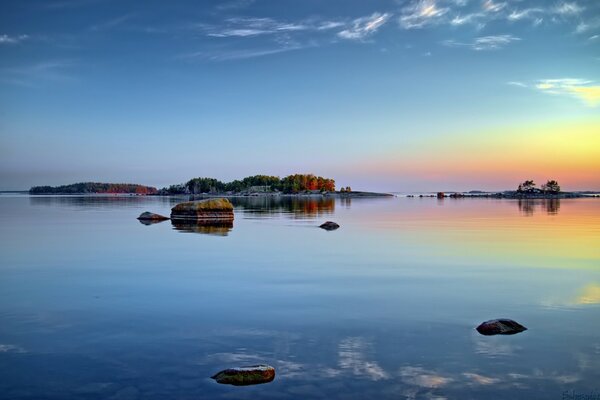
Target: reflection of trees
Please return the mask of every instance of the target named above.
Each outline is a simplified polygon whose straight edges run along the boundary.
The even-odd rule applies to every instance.
[[[519,199],[518,202],[518,206],[521,213],[526,216],[532,216],[534,212],[534,200],[528,199]]]
[[[324,197],[304,197],[282,196],[259,196],[255,197],[238,197],[230,199],[236,209],[242,209],[245,214],[256,215],[266,215],[283,214],[295,218],[312,218],[324,215],[332,214],[335,210],[335,199]]]
[[[179,231],[191,233],[196,233],[212,235],[219,236],[227,236],[233,228],[233,222],[220,222],[222,223],[214,222],[195,223],[188,221],[177,221],[171,220],[172,225],[174,229]]]
[[[310,197],[288,196],[259,196],[233,197],[229,199],[235,207],[236,211],[240,210],[248,216],[285,216],[293,218],[315,218],[326,215],[334,214],[336,198],[319,196]],[[147,196],[101,195],[97,196],[89,195],[76,196],[56,195],[54,196],[30,196],[29,200],[32,205],[39,206],[66,207],[98,209],[133,207],[138,208],[144,206],[150,210],[154,210],[158,204],[159,209],[170,208],[182,202],[207,198],[200,196]],[[350,207],[351,198],[339,200],[345,207]]]
[[[30,205],[39,206],[53,206],[91,208],[108,208],[134,206],[134,207],[155,202],[168,205],[173,203],[168,197],[150,196],[107,195],[81,195],[77,196],[65,195],[53,195],[48,196],[29,196]],[[184,201],[180,199],[178,202]]]
[[[560,207],[560,200],[558,199],[545,199],[542,203],[542,209],[546,211],[546,213],[550,215],[554,215],[558,214]]]
[[[521,213],[526,216],[532,216],[534,213],[536,208],[540,208],[544,211],[549,215],[554,215],[558,214],[560,207],[560,199],[518,199],[518,206]]]

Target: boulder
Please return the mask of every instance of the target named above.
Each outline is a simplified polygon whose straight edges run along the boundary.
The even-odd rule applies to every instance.
[[[209,222],[220,222],[233,221],[234,217],[233,206],[229,200],[222,198],[216,198],[214,199],[207,199],[203,200],[186,202],[178,204],[171,209],[171,219],[174,221],[193,221],[198,223]]]
[[[479,325],[476,329],[480,334],[488,336],[495,335],[510,335],[519,333],[527,330],[527,328],[512,320],[508,319],[496,319],[487,321],[486,321]]]
[[[443,192],[438,192],[437,194],[437,198],[442,199],[445,197],[445,193]]]
[[[275,377],[275,369],[268,365],[253,365],[227,369],[219,372],[211,377],[213,379],[217,381],[217,383],[239,386],[251,385],[267,383],[273,381]]]
[[[140,216],[136,218],[141,221],[161,221],[168,220],[169,218],[162,215],[153,213],[147,211],[140,214]]]
[[[320,228],[324,229],[329,231],[338,229],[340,227],[339,224],[336,223],[331,221],[328,221],[320,225]]]

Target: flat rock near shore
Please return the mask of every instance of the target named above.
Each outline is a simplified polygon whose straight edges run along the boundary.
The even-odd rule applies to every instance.
[[[180,220],[188,221],[207,222],[220,221],[218,222],[233,221],[234,218],[233,206],[229,200],[224,198],[213,198],[201,200],[186,202],[178,204],[171,209],[171,219],[175,221]]]

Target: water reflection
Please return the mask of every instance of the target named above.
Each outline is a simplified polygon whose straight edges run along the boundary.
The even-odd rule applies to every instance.
[[[176,200],[176,198],[155,196],[136,196],[114,195],[58,195],[56,196],[28,196],[29,201],[32,206],[54,206],[73,207],[90,209],[97,208],[118,208],[132,206],[138,206],[150,202],[157,202],[161,204],[171,204],[173,201],[180,202],[182,199]]]
[[[161,223],[166,221],[166,219],[156,220],[155,218],[154,220],[148,219],[138,219],[138,220],[142,225],[146,225],[147,226]]]
[[[223,222],[211,222],[195,223],[190,221],[172,220],[171,219],[171,223],[174,229],[183,232],[204,234],[216,236],[228,236],[229,232],[233,229],[233,221]]]
[[[321,196],[309,197],[275,196],[266,196],[264,197],[239,197],[230,199],[236,209],[242,209],[246,215],[253,216],[267,216],[272,218],[276,218],[280,216],[287,216],[295,219],[310,218],[315,218],[335,213],[335,199]],[[349,206],[349,202],[345,204]]]
[[[518,199],[518,206],[521,213],[525,216],[532,216],[537,208],[538,208],[545,212],[549,215],[555,215],[559,213],[560,207],[560,199]]]

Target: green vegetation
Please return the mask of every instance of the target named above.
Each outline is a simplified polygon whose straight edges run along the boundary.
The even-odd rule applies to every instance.
[[[53,187],[51,186],[38,186],[32,187],[29,191],[30,194],[103,194],[141,194],[145,195],[152,194],[157,194],[158,190],[154,187],[144,186],[136,184],[108,183],[86,182],[80,183]]]
[[[309,174],[294,174],[284,178],[280,178],[276,176],[258,175],[247,177],[243,179],[225,183],[216,179],[203,177],[191,179],[187,183],[178,185],[171,185],[170,187],[161,189],[160,194],[187,194],[218,193],[231,192],[235,193],[246,192],[269,192],[276,191],[286,193],[297,193],[307,191],[335,191],[335,180]]]

